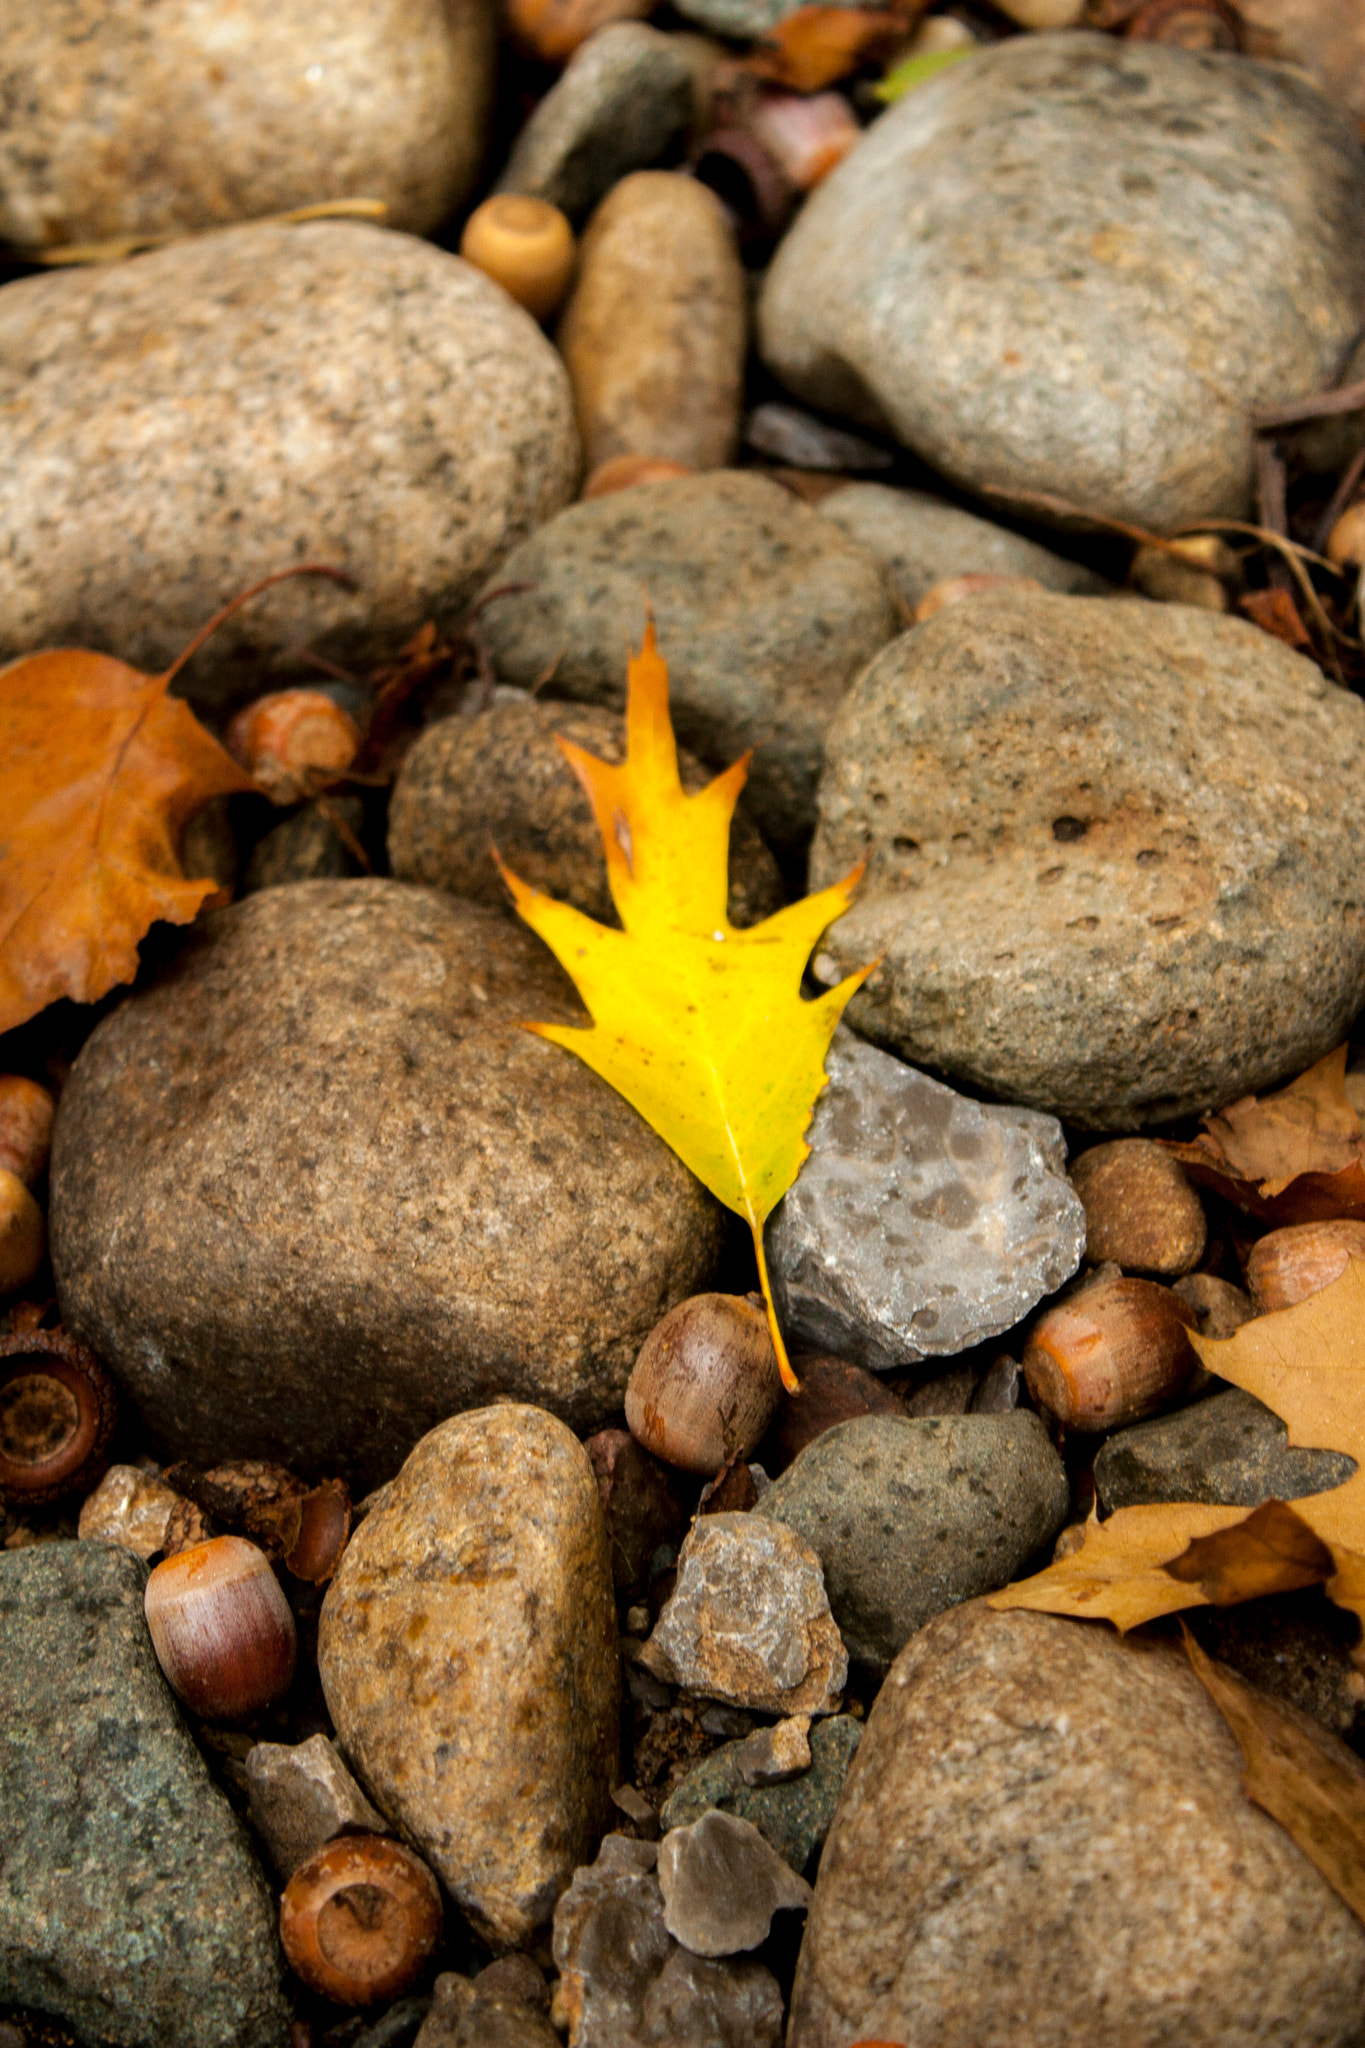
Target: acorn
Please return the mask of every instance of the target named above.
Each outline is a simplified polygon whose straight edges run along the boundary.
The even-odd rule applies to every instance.
[[[290,1966],[310,1990],[344,2005],[365,2006],[396,1998],[420,1976],[441,1937],[443,1916],[440,1894],[431,1872],[414,1853],[390,1838],[369,1833],[338,1837],[307,1858],[291,1876],[280,1903],[280,1940]]]
[[[1324,552],[1331,561],[1342,567],[1365,567],[1365,500],[1359,500],[1347,508],[1336,521],[1328,538]]]
[[[549,201],[525,195],[506,193],[493,195],[476,208],[467,221],[460,243],[460,255],[503,287],[511,297],[537,320],[544,320],[559,307],[571,282],[576,258],[575,236],[566,215]]]
[[[297,1645],[293,1615],[266,1556],[253,1542],[231,1535],[215,1537],[164,1559],[148,1576],[143,1608],[158,1661],[172,1689],[191,1711],[209,1721],[243,1721],[261,1712],[284,1696],[293,1678]]]
[[[246,769],[268,797],[280,806],[314,795],[318,786],[348,769],[360,747],[360,733],[349,715],[323,691],[299,688],[267,694],[244,707],[229,723],[224,742],[228,752]]]
[[[737,1458],[746,1458],[762,1437],[781,1399],[781,1378],[766,1319],[758,1298],[711,1293],[694,1296],[678,1304],[651,1331],[638,1355],[625,1395],[626,1420],[637,1441],[669,1465],[710,1477]]]
[[[1192,1270],[1204,1252],[1207,1230],[1203,1206],[1179,1162],[1153,1140],[1125,1138],[1092,1147],[1071,1162],[1069,1178],[1086,1211],[1087,1256],[1094,1265],[1111,1260],[1126,1270],[1157,1278],[1175,1278]]]
[[[1247,1260],[1246,1275],[1248,1290],[1256,1309],[1263,1314],[1290,1307],[1325,1289],[1342,1275],[1353,1257],[1365,1260],[1365,1221],[1343,1218],[1285,1227],[1269,1232],[1254,1244]]]
[[[0,1169],[13,1175],[30,1187],[41,1175],[49,1154],[55,1110],[53,1097],[46,1088],[25,1076],[0,1074]]]
[[[61,1330],[33,1330],[0,1338],[0,1492],[28,1505],[43,1505],[92,1488],[105,1470],[107,1449],[117,1420],[114,1384],[93,1352]]]
[[[27,1285],[41,1266],[46,1248],[46,1225],[42,1210],[19,1175],[0,1167],[0,1295],[13,1292]]]
[[[1067,1428],[1085,1434],[1117,1429],[1154,1414],[1175,1398],[1189,1381],[1200,1363],[1187,1333],[1197,1323],[1193,1311],[1169,1289],[1149,1280],[1119,1276],[1096,1281],[1045,1312],[1035,1326],[1023,1355],[1023,1370],[1032,1398]]]

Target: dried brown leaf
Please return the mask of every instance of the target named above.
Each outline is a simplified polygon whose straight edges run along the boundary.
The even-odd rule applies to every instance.
[[[1342,1045],[1277,1094],[1262,1098],[1249,1095],[1205,1121],[1206,1130],[1191,1142],[1166,1144],[1194,1180],[1268,1221],[1283,1224],[1365,1215],[1365,1141],[1358,1116],[1344,1089],[1347,1048]]]
[[[1192,1539],[1183,1553],[1163,1568],[1175,1581],[1197,1585],[1209,1604],[1224,1605],[1326,1583],[1335,1573],[1333,1552],[1286,1502],[1270,1500],[1230,1528]]]

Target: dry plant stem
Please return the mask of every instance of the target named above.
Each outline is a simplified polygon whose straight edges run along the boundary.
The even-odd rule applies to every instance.
[[[206,622],[172,663],[164,675],[163,681],[167,686],[219,628],[242,607],[269,588],[286,581],[305,576],[320,576],[334,581],[347,590],[356,590],[356,582],[348,573],[332,565],[309,562],[271,573],[235,596]]]
[[[83,244],[73,244],[41,252],[36,260],[47,268],[105,264],[124,260],[134,254],[166,246],[218,231],[218,225],[209,229],[145,236],[124,236]],[[367,198],[350,198],[315,203],[257,219],[256,225],[290,225],[325,219],[366,219],[381,221],[387,217],[388,202]]]
[[[788,1394],[796,1395],[801,1392],[800,1383],[790,1363],[776,1314],[763,1244],[763,1224],[750,1217],[750,1223],[754,1244],[761,1290],[765,1306],[768,1325],[777,1359],[783,1386]]]
[[[1365,408],[1365,380],[1353,384],[1317,394],[1313,397],[1286,405],[1254,416],[1252,424],[1258,433],[1271,432],[1284,427]]]

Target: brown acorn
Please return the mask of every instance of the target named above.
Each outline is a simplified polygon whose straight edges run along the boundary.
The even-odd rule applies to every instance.
[[[107,1449],[118,1417],[114,1385],[95,1355],[61,1330],[35,1330],[0,1338],[0,1492],[30,1505],[46,1504],[93,1487],[105,1469]]]
[[[465,226],[460,243],[460,256],[493,279],[536,320],[548,319],[562,301],[572,278],[576,259],[576,245],[572,227],[562,210],[544,199],[513,193],[493,194],[474,209]]]
[[[680,1303],[657,1324],[641,1348],[624,1397],[627,1424],[639,1443],[670,1465],[710,1477],[737,1458],[747,1457],[764,1433],[781,1397],[780,1373],[764,1313],[756,1298],[713,1293],[694,1296]]]
[[[40,1268],[46,1248],[46,1225],[42,1210],[24,1182],[16,1173],[0,1168],[0,1295],[13,1292],[28,1285]]]
[[[209,1721],[241,1721],[256,1715],[282,1697],[293,1679],[297,1646],[293,1615],[263,1551],[242,1537],[218,1536],[166,1558],[151,1571],[144,1594],[144,1609],[157,1659],[174,1692],[194,1712]]]
[[[1193,1312],[1170,1290],[1154,1282],[1122,1275],[1093,1282],[1043,1314],[1024,1349],[1022,1365],[1031,1396],[1068,1429],[1091,1434],[1122,1427],[1158,1412],[1181,1392],[1199,1365],[1187,1331],[1197,1323]]]
[[[1352,1257],[1365,1259],[1365,1222],[1344,1218],[1291,1226],[1269,1232],[1252,1247],[1246,1267],[1247,1286],[1256,1309],[1263,1314],[1290,1307],[1331,1285],[1346,1269]]]
[[[441,1936],[443,1916],[440,1894],[431,1872],[416,1855],[389,1837],[356,1833],[333,1840],[304,1861],[291,1877],[280,1902],[280,1937],[288,1963],[308,1988],[343,2005],[366,2006],[398,1997],[421,1975]]]
[[[37,1180],[47,1162],[55,1113],[54,1099],[48,1090],[26,1076],[4,1073],[0,1078],[0,1169],[14,1175],[29,1187]]]

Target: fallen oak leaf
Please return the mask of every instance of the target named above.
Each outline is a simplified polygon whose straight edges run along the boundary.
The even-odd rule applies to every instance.
[[[651,622],[628,671],[626,760],[611,766],[561,737],[558,743],[593,805],[622,930],[612,929],[526,884],[498,861],[517,910],[570,974],[594,1022],[587,1028],[531,1023],[525,1027],[574,1053],[628,1100],[712,1193],[750,1223],[772,1339],[786,1387],[797,1390],[771,1299],[762,1227],[809,1154],[804,1133],[825,1078],[824,1058],[843,1009],[875,962],[810,1001],[800,996],[801,977],[821,935],[848,907],[863,869],[753,926],[737,929],[727,915],[729,822],[747,775],[748,754],[694,795],[683,791],[668,708],[668,677]]]
[[[1192,1666],[1239,1744],[1246,1769],[1245,1785],[1248,1796],[1281,1825],[1347,1905],[1365,1921],[1365,1765],[1341,1740],[1300,1709],[1271,1697],[1208,1656],[1185,1629],[1185,1647]]]
[[[136,975],[138,944],[154,922],[188,923],[219,886],[213,878],[187,878],[180,863],[180,835],[191,817],[212,797],[254,788],[253,782],[179,699],[168,697],[168,685],[215,628],[256,593],[290,576],[318,573],[346,581],[337,570],[308,563],[264,579],[216,614],[163,675],[149,676],[109,656],[75,648],[33,654],[0,669],[0,1033],[22,1023],[61,996],[88,1003]]]
[[[1357,1470],[1342,1485],[1293,1500],[1293,1515],[1330,1553],[1333,1574],[1324,1581],[1329,1599],[1365,1618],[1365,1262],[1353,1259],[1338,1280],[1299,1304],[1246,1323],[1228,1340],[1190,1336],[1205,1368],[1256,1396],[1285,1421],[1290,1446],[1342,1450],[1355,1459]],[[1248,1599],[1274,1585],[1267,1540],[1280,1543],[1286,1587],[1305,1561],[1305,1539],[1292,1538],[1263,1511],[1195,1503],[1160,1503],[1116,1510],[1103,1524],[1092,1516],[1080,1547],[1034,1576],[990,1596],[992,1605],[1111,1620],[1121,1632],[1169,1613],[1231,1595],[1240,1572]],[[1187,1558],[1206,1567],[1202,1577],[1182,1578]],[[1202,1554],[1190,1546],[1217,1535],[1223,1541]]]
[[[1185,1551],[1162,1568],[1180,1583],[1197,1585],[1209,1604],[1220,1606],[1326,1583],[1337,1570],[1332,1551],[1292,1508],[1280,1500],[1269,1500],[1231,1528],[1193,1538]]]
[[[1343,1088],[1348,1048],[1343,1044],[1282,1090],[1267,1097],[1246,1096],[1205,1121],[1205,1129],[1190,1143],[1163,1141],[1166,1150],[1180,1162],[1192,1179],[1262,1219],[1279,1225],[1365,1215],[1365,1139],[1358,1114]]]
[[[884,55],[904,40],[908,24],[921,9],[896,11],[806,4],[787,15],[760,39],[743,67],[756,76],[801,93],[815,93],[849,75],[871,57]]]

